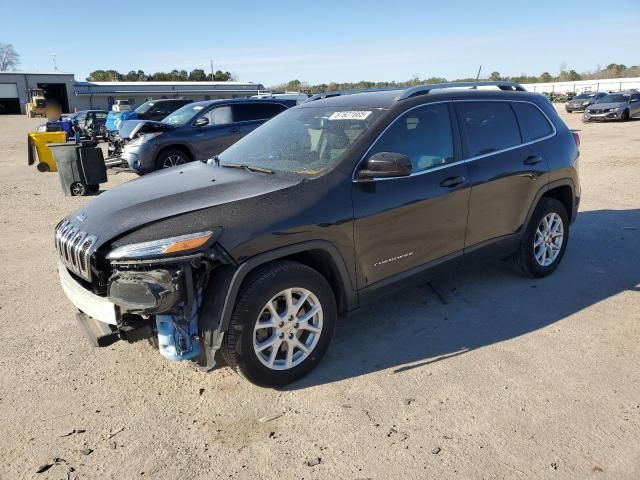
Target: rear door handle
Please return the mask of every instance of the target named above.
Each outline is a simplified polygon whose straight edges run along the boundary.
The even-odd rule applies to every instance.
[[[542,158],[538,156],[529,156],[524,162],[525,165],[534,165],[541,162],[542,160]]]
[[[466,178],[462,176],[457,176],[459,177],[450,177],[446,179],[439,184],[442,187],[448,188],[452,188],[462,184],[466,182]]]

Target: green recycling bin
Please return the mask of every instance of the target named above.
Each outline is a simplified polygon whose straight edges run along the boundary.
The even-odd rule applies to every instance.
[[[99,191],[99,184],[107,182],[106,169],[102,150],[93,143],[81,143],[67,142],[65,143],[52,143],[48,145],[57,164],[60,183],[64,194],[68,196],[82,196]]]

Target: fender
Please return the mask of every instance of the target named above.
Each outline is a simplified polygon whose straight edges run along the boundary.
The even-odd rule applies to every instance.
[[[351,282],[346,265],[342,256],[334,245],[324,240],[314,240],[295,244],[259,254],[250,258],[236,268],[231,265],[225,265],[213,271],[206,290],[200,316],[201,326],[205,344],[216,349],[221,341],[223,333],[227,331],[240,288],[247,275],[256,268],[263,264],[299,253],[315,250],[321,250],[329,255],[338,273],[341,283],[341,289],[344,296],[345,310],[349,311],[359,307],[358,294]]]

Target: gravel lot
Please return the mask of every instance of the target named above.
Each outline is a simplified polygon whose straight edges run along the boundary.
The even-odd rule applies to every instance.
[[[2,237],[0,248],[0,478],[64,479],[69,478],[170,478],[391,479],[395,478],[640,479],[640,122],[582,125],[579,115],[562,114],[569,126],[580,130],[583,202],[564,261],[554,275],[542,280],[524,279],[502,263],[468,270],[429,285],[409,290],[343,321],[323,362],[310,376],[285,391],[256,388],[224,368],[207,374],[165,360],[144,341],[92,351],[75,323],[74,310],[59,288],[52,239],[53,227],[62,216],[91,199],[63,197],[55,174],[42,174],[27,166],[25,134],[42,120],[0,115],[0,214]],[[134,177],[123,173],[111,176],[107,189]],[[57,457],[63,459],[42,474],[36,471]]]

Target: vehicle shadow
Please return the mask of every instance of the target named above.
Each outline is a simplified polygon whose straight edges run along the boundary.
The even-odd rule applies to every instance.
[[[604,210],[581,212],[571,230],[570,242],[562,263],[551,276],[541,279],[524,278],[513,272],[507,262],[497,262],[480,267],[463,269],[454,275],[412,288],[378,302],[340,322],[331,346],[320,365],[306,377],[287,388],[296,390],[389,369],[391,374],[399,374],[417,368],[427,368],[430,364],[486,346],[511,339],[545,327],[628,289],[640,292],[640,209],[626,210]]]

